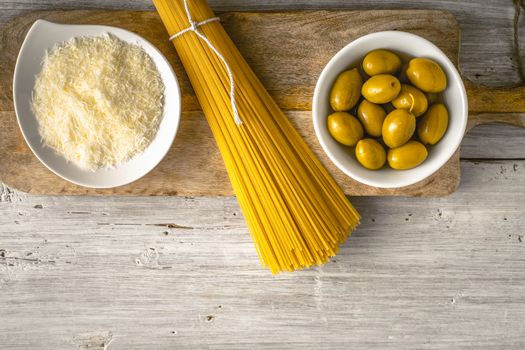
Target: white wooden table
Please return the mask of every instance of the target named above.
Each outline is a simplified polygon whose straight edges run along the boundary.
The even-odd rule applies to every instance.
[[[261,268],[235,198],[125,197],[56,197],[28,196],[0,184],[0,349],[238,349],[326,348],[417,349],[524,349],[525,341],[525,130],[492,124],[472,130],[462,144],[462,182],[456,193],[446,198],[351,198],[365,220],[330,265],[275,277]],[[495,86],[525,84],[525,19],[516,16],[517,9],[511,0],[482,0],[465,2],[357,0],[281,1],[212,0],[214,9],[227,10],[307,8],[443,8],[456,14],[462,29],[461,65],[464,73],[473,81]],[[0,23],[31,9],[125,8],[153,9],[149,1],[1,0]],[[521,17],[525,11],[521,0]]]

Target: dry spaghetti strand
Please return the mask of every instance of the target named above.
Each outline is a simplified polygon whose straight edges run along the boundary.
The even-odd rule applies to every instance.
[[[337,253],[339,245],[344,242],[359,222],[360,217],[340,188],[312,152],[267,92],[241,55],[219,22],[208,20],[215,17],[205,0],[187,0],[193,21],[206,23],[196,28],[208,42],[191,30],[177,36],[173,42],[188,75],[219,148],[262,264],[275,273],[303,268],[324,263]],[[183,0],[153,0],[170,37],[190,27]],[[235,124],[235,110],[244,122],[240,125]],[[234,79],[235,94],[232,99],[232,83]]]

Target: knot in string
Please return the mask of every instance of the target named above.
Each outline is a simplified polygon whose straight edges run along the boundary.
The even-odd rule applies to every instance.
[[[190,31],[195,33],[199,38],[205,42],[208,46],[217,56],[223,63],[226,69],[230,82],[230,99],[235,123],[238,125],[242,124],[242,121],[239,115],[236,102],[235,93],[235,85],[234,80],[233,73],[229,65],[224,57],[205,35],[200,32],[199,27],[206,24],[217,21],[221,21],[219,17],[214,17],[198,22],[194,21],[189,9],[188,0],[184,0],[184,5],[189,24],[189,27],[178,32],[171,36],[169,39],[171,41],[177,38]]]

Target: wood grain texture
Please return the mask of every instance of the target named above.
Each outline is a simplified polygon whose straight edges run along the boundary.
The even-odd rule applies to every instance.
[[[456,20],[450,13],[439,11],[425,11],[415,10],[393,11],[316,11],[253,13],[220,13],[222,23],[238,48],[266,88],[283,110],[310,110],[314,86],[321,71],[332,56],[349,42],[367,33],[384,30],[404,30],[418,34],[434,42],[456,63],[458,58],[459,34]],[[2,50],[0,57],[0,92],[0,111],[13,111],[12,94],[12,74],[20,46],[26,33],[35,20],[41,18],[60,23],[83,24],[100,24],[118,26],[138,33],[154,44],[167,57],[179,78],[183,100],[183,110],[188,111],[200,110],[200,107],[173,46],[167,39],[167,33],[156,12],[108,11],[89,10],[91,11],[49,11],[33,12],[17,18],[0,28],[0,46]],[[278,43],[270,38],[279,38]]]
[[[488,160],[462,161],[462,179],[459,189],[450,197],[429,199],[369,197],[351,198],[364,217],[363,223],[333,262],[321,269],[273,278],[260,269],[235,199],[227,197],[147,197],[31,196],[0,184],[0,255],[9,258],[0,260],[0,348],[7,350],[48,349],[110,349],[299,349],[499,349],[522,350],[525,319],[524,237],[525,225],[523,208],[524,162]],[[519,80],[513,53],[512,34],[513,2],[506,0],[445,1],[435,0],[405,1],[377,0],[209,0],[214,8],[230,10],[329,8],[437,8],[451,10],[461,23],[461,65],[464,74],[475,82],[495,86],[516,84]],[[477,127],[467,134],[462,147],[462,158],[523,158],[525,130],[502,125]],[[0,2],[0,22],[30,10],[89,7],[152,9],[150,0],[17,0]]]
[[[477,85],[466,79],[464,79],[467,93],[469,106],[469,119],[467,128],[470,129],[478,125],[490,123],[504,123],[522,127],[525,127],[525,85],[514,87],[497,89],[481,85]]]
[[[329,11],[273,13],[238,13],[222,14],[223,22],[248,61],[277,101],[286,110],[310,110],[313,87],[321,69],[336,51],[346,43],[365,33],[376,30],[395,29],[413,31],[439,44],[453,61],[457,61],[458,31],[454,18],[446,12],[411,11],[355,11],[351,12]],[[146,177],[130,185],[110,190],[91,190],[67,183],[45,169],[31,153],[21,138],[12,114],[0,113],[4,118],[0,148],[5,149],[7,162],[0,166],[0,180],[25,192],[39,194],[117,194],[136,195],[140,194],[159,195],[232,195],[232,190],[218,152],[203,118],[184,115],[176,144],[161,165]],[[173,64],[181,82],[185,111],[198,110],[199,106],[186,76],[170,43],[161,39],[166,36],[155,12],[114,11],[109,16],[107,11],[46,11],[32,13],[8,23],[0,33],[0,43],[4,53],[0,57],[0,70],[4,75],[4,87],[0,89],[0,108],[12,111],[11,83],[10,79],[19,47],[30,25],[38,18],[61,22],[67,16],[67,23],[91,23],[116,25],[138,32],[158,46]],[[456,188],[459,181],[458,154],[434,176],[414,186],[397,190],[375,189],[353,181],[336,169],[320,149],[315,136],[308,125],[309,116],[302,116],[293,120],[310,145],[331,171],[348,195],[420,195],[437,196],[449,194]],[[503,121],[523,126],[525,106],[525,92],[524,88],[498,89],[477,86],[467,81],[471,111],[476,112],[469,124],[469,128],[482,123]],[[275,34],[280,33],[279,51],[273,43],[265,39]],[[421,30],[416,23],[429,22],[433,25]],[[210,170],[202,173],[203,166]],[[493,113],[479,113],[480,111],[497,112]]]
[[[324,267],[274,277],[261,268],[235,198],[131,197],[57,197],[27,196],[0,204],[0,339],[3,349],[101,349],[109,342],[108,349],[324,349],[522,349],[525,345],[525,274],[523,268],[525,247],[523,209],[519,206],[525,187],[525,161],[462,162],[463,181],[459,190],[447,198],[354,198],[353,202],[363,215],[363,222],[335,259]]]
[[[525,129],[502,124],[486,124],[475,128],[468,132],[461,144],[461,159],[485,159],[489,160],[498,159],[525,159]]]
[[[518,54],[525,60],[525,51],[515,48],[513,37],[514,33],[513,27],[515,11],[511,0],[442,1],[438,0],[408,0],[402,1],[380,0],[258,0],[210,0],[210,6],[217,11],[254,11],[335,9],[358,10],[383,9],[438,9],[450,11],[458,19],[462,35],[460,55],[463,71],[469,79],[479,84],[486,84],[492,86],[510,86],[524,83],[519,73],[520,70],[525,73],[524,67],[519,67],[517,58]],[[89,8],[151,10],[153,6],[151,0],[130,0],[125,2],[113,0],[11,0],[2,2],[2,11],[0,11],[0,22],[4,22],[16,16],[32,10],[48,10]],[[522,19],[518,27],[522,35],[517,38],[522,48],[525,47],[525,27]],[[484,27],[485,23],[490,23],[490,28]]]
[[[469,116],[467,127],[467,131],[478,125],[494,123],[502,123],[517,126],[523,128],[525,127],[525,113],[474,113]]]
[[[467,92],[469,103],[469,111],[471,114],[478,113],[508,113],[525,112],[525,85],[511,88],[502,88],[496,89],[489,87],[475,84],[465,79],[465,85]]]
[[[110,189],[92,189],[75,185],[56,176],[38,161],[26,144],[16,122],[13,112],[0,112],[0,120],[3,115],[4,124],[0,132],[0,149],[8,149],[13,151],[4,153],[0,167],[1,181],[23,192],[34,194],[63,195],[168,195],[191,196],[214,195],[233,195],[234,193],[221,157],[212,134],[201,111],[183,113],[177,136],[171,150],[163,160],[153,171],[142,178],[128,185]],[[350,195],[385,195],[444,196],[454,191],[459,182],[459,152],[457,152],[449,162],[434,175],[414,185],[399,189],[379,189],[364,185],[351,179],[339,170],[328,158],[317,142],[312,125],[310,112],[285,112],[298,131],[309,144],[312,150],[327,168],[345,192]]]
[[[67,16],[67,23],[76,23],[116,25],[139,33],[158,47],[172,63],[181,82],[184,113],[174,146],[159,166],[143,178],[129,185],[107,190],[88,189],[66,182],[50,172],[34,157],[22,139],[12,112],[0,112],[3,127],[0,131],[0,145],[7,161],[0,165],[0,179],[5,183],[27,193],[40,194],[205,195],[231,195],[233,192],[219,154],[205,120],[199,112],[187,112],[199,109],[194,94],[172,46],[165,38],[166,34],[155,12],[103,11],[33,12],[8,23],[1,32],[0,39],[3,54],[0,63],[0,72],[4,72],[4,82],[8,81],[22,40],[31,24],[38,18],[61,22]],[[318,76],[328,60],[344,45],[362,35],[373,31],[393,29],[414,32],[438,44],[455,63],[459,42],[457,22],[448,12],[408,10],[404,11],[331,11],[268,13],[228,13],[221,16],[223,23],[242,53],[268,90],[284,110],[309,110],[314,86]],[[389,195],[442,196],[451,193],[459,183],[459,152],[435,175],[409,187],[398,189],[380,189],[364,185],[347,177],[332,164],[320,148],[311,125],[309,112],[288,112],[294,124],[310,146],[327,167],[348,195]],[[5,93],[0,100],[0,107],[7,111],[12,109],[9,93]],[[275,35],[279,36],[279,50],[275,50],[275,42],[268,39]],[[3,91],[8,91],[11,84],[4,85]]]
[[[245,58],[282,109],[287,110],[310,110],[314,87],[321,70],[335,53],[349,42],[367,33],[384,30],[404,30],[413,32],[435,42],[457,65],[459,41],[458,23],[449,12],[407,10],[401,11],[314,11],[259,13],[221,13],[221,21]],[[200,110],[198,102],[172,45],[165,39],[166,35],[164,28],[155,12],[105,11],[86,11],[45,11],[29,13],[0,27],[0,45],[2,52],[0,59],[0,92],[0,110],[12,112],[12,77],[17,54],[27,31],[36,19],[42,18],[61,23],[84,24],[103,24],[124,27],[142,35],[158,47],[173,65],[181,83],[184,111]],[[525,87],[507,88],[495,88],[475,84],[465,78],[470,113],[513,112],[525,112]],[[269,38],[279,37],[278,44]],[[420,27],[423,22],[427,27]]]

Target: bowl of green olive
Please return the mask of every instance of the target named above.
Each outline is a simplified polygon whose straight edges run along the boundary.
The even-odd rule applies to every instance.
[[[387,31],[369,34],[353,41],[337,53],[328,63],[320,75],[314,93],[312,108],[314,128],[320,144],[332,162],[347,175],[360,182],[374,187],[393,188],[408,186],[423,180],[441,168],[452,156],[458,148],[465,132],[468,118],[468,105],[466,91],[460,75],[454,65],[440,49],[428,40],[411,33],[396,31]]]

